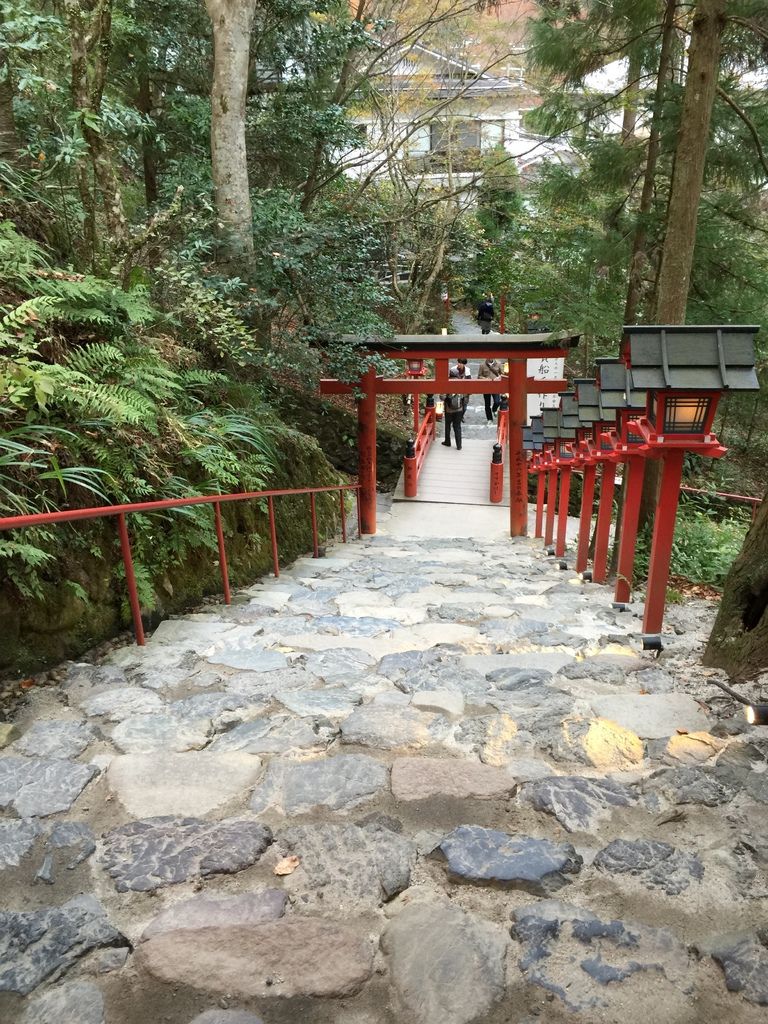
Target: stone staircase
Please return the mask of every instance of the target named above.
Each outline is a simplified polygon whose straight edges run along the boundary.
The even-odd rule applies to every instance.
[[[546,1022],[758,1022],[768,1001],[768,951],[761,941],[768,887],[767,746],[708,685],[697,658],[712,615],[705,604],[672,607],[662,659],[636,653],[638,619],[611,611],[608,592],[560,571],[529,541],[465,539],[466,518],[447,537],[415,537],[386,517],[381,534],[296,563],[287,573],[239,592],[232,607],[212,605],[158,627],[145,649],[124,646],[99,663],[63,666],[58,687],[34,690],[17,724],[19,737],[0,753],[0,1020],[25,1024],[331,1024],[526,1024]]]

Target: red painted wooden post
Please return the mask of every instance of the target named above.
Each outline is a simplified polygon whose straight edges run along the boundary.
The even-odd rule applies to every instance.
[[[556,503],[557,479],[557,468],[552,468],[547,471],[547,506],[545,523],[544,540],[545,548],[553,544]]]
[[[558,504],[558,518],[555,551],[556,557],[563,557],[565,553],[567,524],[572,468],[568,466],[563,466],[560,471],[560,484]]]
[[[500,300],[500,311],[499,330],[501,334],[505,334],[506,306],[506,294],[502,293]]]
[[[319,550],[318,533],[316,509],[316,497],[314,492],[310,492],[310,505],[311,521],[313,544],[313,558],[319,558]]]
[[[664,453],[661,482],[656,507],[650,557],[643,625],[644,634],[660,634],[662,627],[677,510],[683,469],[684,452],[680,450],[671,450]]]
[[[523,432],[527,419],[527,361],[510,357],[508,389],[509,397],[508,424],[510,496],[510,535],[514,537],[528,535],[528,484],[526,452],[523,447]]]
[[[627,484],[625,494],[620,530],[617,578],[614,599],[617,603],[628,603],[631,599],[631,590],[645,465],[644,457],[637,455],[627,457],[626,462]]]
[[[596,464],[585,464],[583,473],[582,494],[577,552],[575,566],[576,572],[584,572],[587,567],[594,499]]]
[[[419,418],[420,414],[420,396],[417,392],[412,395],[413,413],[413,423],[414,437],[418,436],[420,424]]]
[[[222,522],[220,502],[216,502],[214,506],[215,526],[217,537],[220,567],[222,579],[223,591],[225,604],[231,605],[231,595],[225,544]]]
[[[501,502],[503,498],[504,469],[503,462],[502,445],[498,443],[494,445],[490,471],[489,499],[491,503],[497,504]]]
[[[602,471],[601,490],[597,522],[595,550],[593,568],[593,582],[604,583],[606,579],[609,541],[613,510],[613,502],[615,483],[616,464],[612,462],[604,462]]]
[[[275,577],[280,577],[277,539],[274,504],[274,500],[271,494],[268,498],[268,507],[271,545],[273,565],[273,573]]]
[[[341,531],[343,544],[347,542],[346,516],[345,497],[345,492],[341,489],[339,492],[340,504]]]
[[[361,525],[361,534],[376,534],[376,377],[374,369],[370,369],[364,376],[361,382],[361,388],[365,393],[358,403],[358,439],[359,467],[358,474],[360,486],[359,498]]]
[[[128,533],[125,514],[121,513],[117,516],[119,534],[127,588],[134,627],[135,637],[137,645],[145,646],[145,639],[131,550],[130,539]]]
[[[537,500],[535,526],[535,537],[539,538],[543,536],[543,523],[546,474],[543,470],[538,471],[537,492]]]
[[[404,496],[407,498],[415,498],[417,495],[418,482],[417,461],[416,454],[410,457],[406,456],[403,461],[404,473]]]

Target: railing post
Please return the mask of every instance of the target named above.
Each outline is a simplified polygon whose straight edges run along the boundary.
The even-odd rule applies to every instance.
[[[223,531],[220,502],[215,502],[214,507],[215,525],[217,537],[220,567],[222,579],[224,599],[226,605],[231,605],[231,595],[224,535]]]
[[[314,492],[310,492],[310,508],[313,543],[313,558],[319,558],[319,548],[317,524],[316,509],[316,497]]]
[[[581,573],[586,570],[588,563],[589,548],[594,499],[596,464],[585,464],[583,473],[582,494],[577,552],[575,566],[575,571]]]
[[[570,489],[572,468],[567,465],[560,469],[560,486],[558,504],[558,517],[555,550],[556,557],[561,558],[565,555],[567,522],[569,506]]]
[[[145,639],[131,550],[130,539],[128,533],[125,514],[121,513],[117,515],[119,535],[127,588],[134,627],[135,637],[137,645],[145,646]]]
[[[543,525],[544,503],[546,480],[546,473],[542,470],[538,470],[536,515],[535,524],[535,531],[534,536],[538,538],[543,537]]]
[[[278,548],[277,541],[274,502],[272,495],[268,496],[268,508],[271,546],[273,565],[273,575],[278,578],[280,574],[279,569]]]
[[[493,447],[493,451],[490,469],[490,484],[489,499],[491,503],[501,503],[503,496],[503,468],[502,447],[500,443],[496,442]]]
[[[342,538],[343,543],[347,542],[346,518],[345,497],[345,490],[339,490],[340,506],[340,514]]]
[[[627,483],[622,512],[620,531],[617,576],[614,598],[615,603],[626,604],[631,600],[632,583],[645,465],[644,456],[627,456],[626,465]]]
[[[655,512],[653,534],[651,547],[643,624],[644,642],[646,637],[658,636],[661,632],[665,607],[667,589],[684,456],[684,451],[667,451],[663,457],[661,482]]]
[[[554,537],[554,530],[556,503],[557,477],[558,472],[556,468],[552,468],[547,471],[547,504],[545,524],[544,541],[545,547],[552,545]]]
[[[413,498],[417,497],[418,477],[417,461],[414,439],[409,439],[406,443],[406,451],[404,459],[404,495],[408,498]]]
[[[597,583],[604,583],[607,575],[607,565],[610,530],[612,520],[615,483],[616,463],[604,461],[601,479],[601,491],[598,511],[594,559],[593,564],[593,581]]]

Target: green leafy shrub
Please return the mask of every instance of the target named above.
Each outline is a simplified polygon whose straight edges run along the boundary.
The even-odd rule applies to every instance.
[[[692,582],[720,587],[741,547],[749,525],[749,514],[734,508],[725,513],[705,503],[684,500],[680,507],[676,525],[670,570],[672,574],[682,576]],[[647,578],[651,543],[651,531],[647,529],[638,537],[635,567],[636,578]]]

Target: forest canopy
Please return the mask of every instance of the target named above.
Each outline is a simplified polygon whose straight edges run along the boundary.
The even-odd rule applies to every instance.
[[[321,371],[356,382],[369,358],[343,336],[430,331],[443,326],[442,294],[471,305],[485,289],[506,296],[508,329],[523,329],[534,311],[552,327],[580,330],[583,340],[570,369],[587,375],[596,356],[614,353],[624,322],[766,323],[768,310],[768,14],[761,0],[541,2],[527,23],[497,21],[492,4],[455,0],[176,0],[0,1],[0,515],[84,504],[262,487],[281,473],[281,443],[320,455],[296,411],[311,403]],[[733,454],[719,464],[687,464],[689,483],[758,494],[768,451],[766,405],[762,393],[723,402],[716,427]],[[519,146],[482,145],[467,163],[458,128],[478,80],[520,74]],[[137,523],[137,556],[146,608],[157,604],[170,568],[214,541],[210,518],[195,513],[161,535],[154,520]],[[57,568],[50,531],[0,539],[0,559],[13,596],[40,601],[65,582],[87,604],[87,588]],[[442,175],[418,174],[413,145],[424,138],[439,138]],[[104,553],[104,539],[81,531],[75,544]],[[758,372],[764,381],[766,340],[761,331]]]

